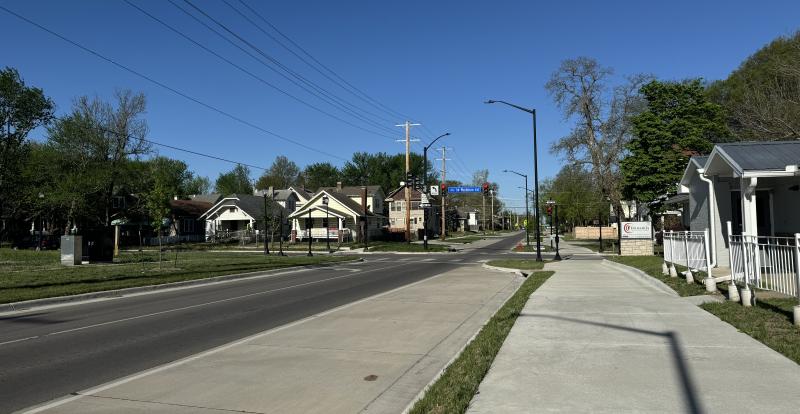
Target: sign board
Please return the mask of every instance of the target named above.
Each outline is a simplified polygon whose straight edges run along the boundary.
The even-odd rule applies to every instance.
[[[474,212],[469,212],[468,215],[468,225],[472,226],[476,226],[478,224],[477,221],[477,214]]]
[[[649,222],[622,222],[621,239],[652,239],[651,223]]]
[[[479,193],[482,191],[480,186],[454,186],[452,187],[448,187],[448,193]]]
[[[431,185],[433,186],[430,186],[430,191],[428,192],[432,195],[437,196],[439,195],[439,187],[435,185]]]

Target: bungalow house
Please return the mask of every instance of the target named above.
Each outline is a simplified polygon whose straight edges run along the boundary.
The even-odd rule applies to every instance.
[[[800,141],[777,141],[773,142],[745,142],[717,144],[708,157],[692,157],[685,170],[679,185],[679,193],[688,195],[683,222],[692,230],[710,230],[711,262],[726,267],[729,258],[727,222],[731,222],[733,235],[743,234],[766,236],[789,236],[800,231]]]
[[[207,238],[215,237],[219,234],[232,234],[238,232],[262,229],[265,209],[265,197],[246,194],[233,194],[223,198],[199,217],[206,222],[205,230]],[[288,233],[289,228],[287,219],[289,215],[285,208],[274,202],[272,206],[271,217],[284,217],[284,238]]]
[[[388,205],[389,223],[389,231],[393,233],[404,233],[406,229],[406,210],[405,187],[401,186],[394,190],[386,197],[385,201]],[[420,236],[425,226],[423,221],[425,216],[425,211],[421,208],[422,196],[422,192],[415,189],[410,189],[410,196],[411,200],[410,207],[410,227],[412,235]],[[432,206],[429,210],[427,216],[428,221],[427,225],[429,238],[438,235],[441,222],[440,198],[433,196],[429,196],[429,200]]]
[[[458,224],[456,229],[459,231],[479,231],[480,216],[480,212],[477,208],[461,207],[456,208]]]
[[[341,182],[337,182],[336,187],[324,187],[319,189],[319,191],[327,191],[329,194],[335,192],[346,196],[356,203],[361,204],[366,189],[366,201],[368,210],[378,215],[386,216],[384,208],[385,193],[379,185],[357,186],[343,186]]]
[[[289,213],[293,212],[298,208],[298,204],[301,206],[308,198],[303,199],[302,196],[309,197],[311,196],[305,191],[300,192],[290,187],[291,188],[274,190],[272,188],[265,190],[258,190],[254,192],[254,195],[262,197],[266,194],[271,196],[275,201]]]
[[[343,241],[359,241],[361,237],[361,222],[365,223],[370,238],[381,236],[386,219],[382,214],[376,214],[371,211],[369,197],[362,196],[360,202],[356,201],[344,191],[338,191],[327,189],[322,189],[316,193],[300,208],[291,213],[288,217],[291,222],[291,236],[293,241],[304,240],[310,238],[319,240],[328,238]],[[371,206],[378,205],[373,198]]]

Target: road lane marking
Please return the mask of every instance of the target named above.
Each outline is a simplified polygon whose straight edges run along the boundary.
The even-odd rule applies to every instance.
[[[424,279],[346,304],[328,310],[287,324],[264,331],[206,351],[128,376],[99,386],[75,393],[72,395],[20,411],[29,414],[39,413],[97,393],[158,373],[231,348],[248,342],[304,323],[351,307],[367,301],[379,298],[442,276],[453,270],[451,269]]]
[[[98,327],[161,315],[169,313],[211,305],[261,295],[267,294],[320,283],[343,278],[351,277],[355,275],[384,270],[402,266],[401,263],[380,268],[362,271],[350,272],[346,275],[336,276],[314,281],[263,291],[255,292],[243,295],[177,308],[119,319],[55,332],[0,343],[0,346],[18,342],[75,332]]]

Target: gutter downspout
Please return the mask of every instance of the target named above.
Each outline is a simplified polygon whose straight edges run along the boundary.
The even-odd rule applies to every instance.
[[[708,184],[708,191],[709,223],[711,238],[710,236],[711,254],[711,267],[717,267],[716,230],[716,222],[717,218],[715,214],[716,199],[715,194],[713,181],[705,175],[705,169],[697,169],[698,175],[700,179]]]

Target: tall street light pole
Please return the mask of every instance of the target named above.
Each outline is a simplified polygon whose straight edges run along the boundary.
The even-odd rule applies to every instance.
[[[538,197],[539,193],[538,178],[538,153],[536,129],[536,110],[523,107],[500,100],[487,100],[485,104],[501,103],[526,112],[532,115],[533,133],[534,159],[534,170],[535,200],[534,202],[536,209],[539,205],[539,201]],[[537,256],[537,261],[542,261],[541,255],[540,236],[540,227],[538,211],[537,209],[536,232]]]
[[[326,211],[326,218],[325,222],[326,232],[326,244],[328,252],[328,254],[332,252],[330,248],[330,243],[329,234],[330,236],[329,227],[330,229],[329,220],[329,200],[327,195],[323,195],[322,200],[323,205],[325,205]]]
[[[427,183],[427,152],[430,147],[432,147],[435,142],[441,138],[450,135],[448,131],[447,133],[441,135],[436,138],[428,145],[423,148],[423,175],[422,179],[423,185],[423,190],[426,195],[430,195],[429,189]],[[423,209],[423,219],[424,235],[423,234],[424,241],[424,249],[427,250],[428,248],[428,239],[427,216],[428,206]],[[444,194],[440,194],[440,197],[444,197]]]
[[[525,224],[526,240],[526,246],[530,246],[528,226],[530,222],[528,195],[529,191],[528,186],[527,175],[515,171],[509,170],[503,170],[503,172],[516,174],[524,178],[525,182],[525,198],[526,220]],[[540,248],[537,242],[537,260],[541,262]]]

